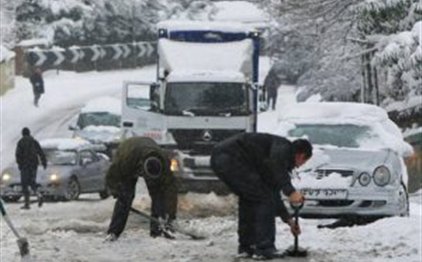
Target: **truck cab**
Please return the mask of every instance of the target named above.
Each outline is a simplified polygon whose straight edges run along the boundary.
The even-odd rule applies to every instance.
[[[158,24],[158,51],[157,78],[155,83],[139,82],[125,82],[123,90],[122,127],[124,136],[147,136],[152,138],[163,147],[171,151],[172,157],[172,169],[180,182],[179,191],[184,193],[190,191],[204,193],[213,191],[220,194],[229,192],[210,169],[210,154],[215,144],[238,133],[256,131],[259,33],[239,25],[237,27],[232,24],[191,22],[185,23],[166,22]],[[147,98],[150,103],[141,105]]]

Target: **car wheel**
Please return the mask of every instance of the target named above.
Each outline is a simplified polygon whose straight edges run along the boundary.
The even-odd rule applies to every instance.
[[[66,201],[77,200],[80,194],[80,185],[78,181],[75,177],[72,177],[69,181],[65,190],[64,198]]]
[[[409,199],[407,190],[404,184],[402,182],[401,187],[399,193],[399,205],[401,209],[400,210],[400,216],[409,216],[410,213],[409,208]]]
[[[107,189],[102,191],[101,192],[100,190],[99,195],[101,199],[105,199],[109,197],[109,195],[110,195],[108,190]]]
[[[9,203],[13,202],[17,202],[21,197],[22,196],[2,196],[2,198],[5,202]]]

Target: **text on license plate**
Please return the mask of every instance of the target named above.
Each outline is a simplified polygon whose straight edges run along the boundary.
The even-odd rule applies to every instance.
[[[304,197],[308,199],[346,199],[347,197],[348,191],[345,189],[310,189],[306,188],[300,190]]]

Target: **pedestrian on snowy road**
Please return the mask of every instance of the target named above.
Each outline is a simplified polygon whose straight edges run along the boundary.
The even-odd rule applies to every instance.
[[[38,107],[38,103],[41,96],[44,92],[44,83],[41,69],[37,67],[37,68],[34,69],[33,73],[30,77],[30,81],[32,85],[33,89],[34,97],[34,104],[37,108]]]
[[[272,110],[275,110],[276,108],[277,97],[278,93],[278,89],[281,83],[281,81],[279,77],[276,72],[275,68],[273,66],[269,72],[264,81],[264,89],[266,90],[267,94],[267,102],[268,106],[271,106]]]
[[[238,257],[252,257],[258,259],[272,259],[280,256],[275,247],[275,216],[279,216],[282,220],[290,226],[292,234],[296,235],[300,234],[300,229],[293,221],[281,199],[280,190],[288,197],[290,202],[294,204],[303,203],[304,198],[291,184],[290,174],[293,168],[303,165],[312,156],[312,146],[307,140],[299,139],[292,142],[282,137],[268,134],[256,133],[244,133],[232,137],[216,145],[211,155],[211,166],[215,173],[239,198],[238,237],[239,235]]]
[[[30,135],[30,131],[26,126],[22,130],[22,138],[18,141],[15,153],[16,159],[17,164],[20,171],[21,176],[21,180],[22,192],[24,196],[24,205],[21,209],[30,209],[30,196],[29,187],[31,187],[32,191],[37,195],[38,199],[38,205],[41,206],[43,202],[43,198],[41,192],[38,191],[36,181],[37,171],[39,164],[39,160],[41,160],[42,165],[46,170],[47,164],[45,155],[38,141]]]
[[[163,232],[159,224],[151,220],[150,223],[150,235],[153,237],[161,236],[170,237],[167,233],[172,230],[172,221],[176,218],[177,206],[177,190],[175,178],[170,169],[170,160],[168,154],[157,145],[152,139],[145,137],[133,137],[124,141],[119,145],[112,164],[109,169],[106,176],[106,183],[113,196],[117,198],[108,231],[106,241],[113,241],[117,239],[123,231],[125,227],[135,194],[135,188],[139,175],[144,178],[151,200],[151,216],[158,219],[162,219],[166,221],[166,232]]]

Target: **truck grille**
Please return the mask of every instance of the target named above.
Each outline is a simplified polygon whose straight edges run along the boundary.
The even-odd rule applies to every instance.
[[[187,151],[191,154],[194,155],[200,154],[205,155],[210,155],[211,151],[215,144],[230,137],[239,133],[245,132],[245,130],[239,129],[224,130],[218,129],[170,129],[169,132],[171,133],[177,144],[177,148],[180,150]]]

